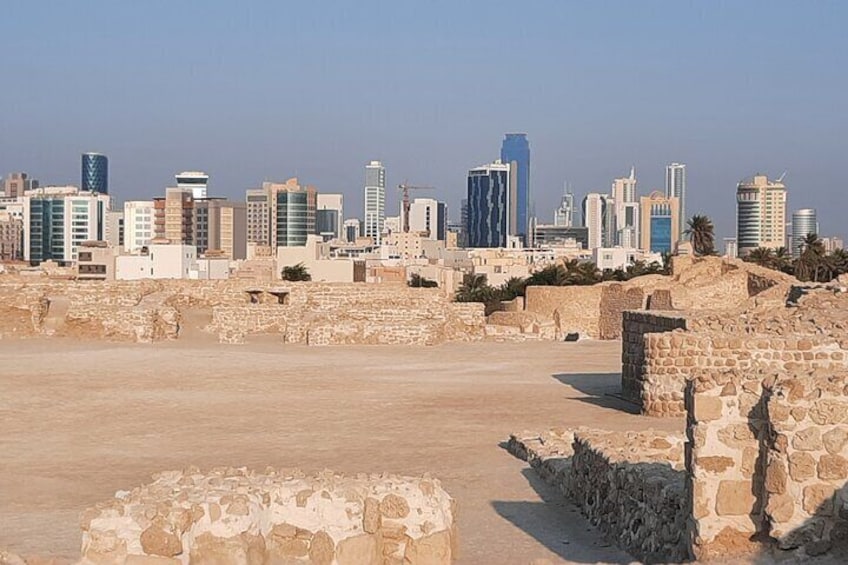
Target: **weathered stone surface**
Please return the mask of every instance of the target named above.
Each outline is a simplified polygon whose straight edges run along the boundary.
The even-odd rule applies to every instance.
[[[835,491],[835,487],[828,484],[814,484],[804,488],[803,493],[803,508],[809,515],[831,516],[833,512],[832,498]]]
[[[816,474],[816,461],[808,452],[795,452],[788,456],[790,477],[795,481],[800,482],[813,478]]]
[[[142,548],[146,554],[168,557],[172,557],[178,555],[183,551],[181,542],[179,537],[172,532],[167,531],[156,525],[152,525],[141,533],[140,540]]]
[[[792,447],[798,450],[805,451],[818,451],[823,449],[823,445],[821,435],[821,429],[817,427],[811,427],[797,431],[794,436],[792,442]]]
[[[381,565],[382,561],[382,557],[377,538],[372,535],[365,534],[348,538],[340,541],[336,551],[336,558],[339,565]]]
[[[719,482],[716,501],[716,511],[718,515],[723,516],[727,515],[736,516],[740,516],[750,514],[754,503],[754,497],[752,491],[752,483],[749,481],[736,481],[727,480]]]
[[[309,548],[309,561],[315,565],[331,565],[334,559],[335,553],[335,545],[333,540],[325,531],[318,531],[312,538]]]
[[[838,455],[825,454],[820,457],[817,467],[818,477],[824,480],[834,480],[841,481],[848,478],[848,461],[844,458]]]
[[[825,449],[831,454],[840,454],[848,442],[848,428],[841,426],[834,428],[823,434],[822,439]]]
[[[394,519],[401,518],[405,518],[409,513],[409,507],[405,499],[393,494],[389,494],[380,502],[379,507],[380,513],[385,517]]]

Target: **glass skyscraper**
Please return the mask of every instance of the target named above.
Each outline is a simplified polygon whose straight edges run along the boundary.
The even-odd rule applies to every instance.
[[[510,165],[497,162],[472,169],[468,172],[467,185],[467,234],[469,247],[494,248],[507,246],[507,238],[511,231],[510,220]]]
[[[98,153],[83,153],[81,161],[81,190],[88,191],[104,194],[108,194],[108,160],[106,156]]]
[[[520,235],[524,240],[525,244],[529,244],[528,238],[529,232],[530,196],[530,147],[525,133],[507,133],[503,141],[501,151],[501,162],[511,166],[514,195],[514,208],[512,212],[511,225],[512,235]]]
[[[666,198],[677,198],[679,202],[678,232],[682,237],[686,228],[686,210],[685,206],[686,198],[686,165],[679,163],[672,163],[666,166],[665,192]]]

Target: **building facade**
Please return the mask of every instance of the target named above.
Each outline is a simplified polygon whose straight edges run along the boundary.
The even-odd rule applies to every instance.
[[[10,212],[4,211],[0,211],[0,261],[15,261],[23,259],[23,223],[20,219],[13,216]]]
[[[223,198],[206,198],[194,200],[193,227],[193,239],[198,255],[220,255],[233,260],[247,259],[247,216],[245,203],[229,201]]]
[[[384,229],[386,193],[386,176],[385,168],[380,161],[371,161],[366,167],[364,195],[365,199],[364,236],[371,237],[375,245],[380,245]]]
[[[263,187],[259,189],[247,189],[246,194],[247,224],[247,241],[261,246],[270,246],[270,217],[269,194]]]
[[[125,231],[124,220],[124,214],[123,210],[107,211],[106,218],[104,240],[112,247],[119,250],[124,244]]]
[[[510,221],[511,235],[520,237],[527,246],[530,242],[528,237],[530,231],[531,185],[530,169],[531,165],[529,143],[525,133],[507,133],[502,143],[501,152],[501,162],[510,165],[512,194],[511,193]]]
[[[174,187],[166,188],[165,198],[154,198],[154,239],[167,241],[172,244],[193,245],[194,201],[191,190]]]
[[[587,236],[587,244],[589,250],[599,247],[609,247],[614,245],[614,217],[613,200],[609,195],[597,193],[590,193],[583,199],[583,225],[588,229]]]
[[[315,234],[315,223],[317,200],[317,191],[315,187],[300,185],[297,178],[292,178],[283,183],[263,183],[263,187],[268,193],[270,216],[270,242],[272,247],[306,246],[308,236]]]
[[[800,256],[804,240],[809,234],[819,234],[817,218],[817,214],[815,209],[802,209],[795,211],[792,215],[791,238],[791,255],[796,258]]]
[[[758,174],[751,179],[740,182],[737,186],[737,243],[739,256],[744,256],[759,247],[775,249],[785,246],[786,212],[787,189],[781,181],[769,181],[766,175]]]
[[[563,195],[559,207],[554,211],[553,226],[572,227],[574,224],[574,195],[570,192],[566,191]]]
[[[28,174],[24,172],[12,172],[4,180],[4,196],[7,198],[17,198],[22,197],[27,190],[31,190],[39,187],[38,181],[30,178]]]
[[[128,201],[124,203],[124,243],[123,247],[126,252],[133,253],[141,251],[141,249],[150,245],[152,240],[155,236],[154,225],[154,202],[152,201]]]
[[[201,199],[207,197],[207,189],[209,177],[206,173],[199,171],[186,171],[175,175],[176,182],[178,188],[189,191],[194,199]]]
[[[665,196],[668,198],[677,198],[679,203],[678,224],[678,231],[679,237],[682,237],[685,231],[686,215],[685,207],[686,197],[686,165],[674,162],[666,166],[665,185]]]
[[[497,159],[495,162],[472,169],[468,172],[467,185],[468,246],[481,248],[506,247],[508,237],[511,233],[512,228],[509,223],[511,212],[510,208],[511,196],[510,178],[511,166]]]
[[[316,201],[316,234],[321,236],[325,240],[342,239],[342,232],[344,220],[343,215],[343,194],[336,194],[318,193]]]
[[[84,153],[81,157],[81,190],[84,192],[94,192],[104,194],[108,194],[108,160],[105,155],[98,153]]]
[[[23,198],[24,259],[34,264],[50,260],[62,263],[69,263],[76,260],[79,247],[85,241],[100,241],[104,239],[106,216],[110,206],[110,200],[107,194],[80,190],[72,185],[63,187],[44,187],[28,192]]]
[[[672,253],[676,243],[680,240],[679,201],[676,197],[669,197],[658,191],[654,191],[649,196],[640,198],[641,221],[641,241],[639,246],[640,250],[662,253]]]
[[[627,248],[637,248],[640,239],[639,220],[639,205],[636,194],[636,186],[635,169],[631,167],[630,176],[613,180],[611,193],[614,204],[615,245]]]
[[[555,225],[549,225],[537,224],[534,230],[534,241],[536,247],[553,247],[568,246],[569,242],[574,242],[580,249],[589,249],[588,232],[588,227]]]
[[[447,229],[447,209],[446,204],[435,199],[425,198],[416,198],[410,203],[409,214],[409,231],[422,233],[425,239],[445,241]],[[403,217],[404,212],[402,208],[401,213],[401,225],[405,225],[406,221]]]

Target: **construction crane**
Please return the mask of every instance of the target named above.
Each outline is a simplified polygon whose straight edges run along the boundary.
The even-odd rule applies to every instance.
[[[409,232],[409,221],[410,207],[409,190],[433,190],[435,187],[427,186],[418,186],[410,185],[403,183],[398,185],[398,191],[403,192],[402,199],[403,229],[404,234]]]

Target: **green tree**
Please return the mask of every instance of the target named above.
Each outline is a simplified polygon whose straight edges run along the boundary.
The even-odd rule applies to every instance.
[[[831,271],[827,261],[822,241],[819,239],[817,234],[808,234],[803,240],[801,246],[801,252],[796,264],[796,275],[800,280],[817,282],[831,280]]]
[[[290,281],[311,281],[311,277],[305,265],[301,262],[293,266],[287,266],[282,269],[281,275],[283,280]]]
[[[424,277],[417,273],[413,273],[410,277],[408,284],[409,287],[422,288],[431,288],[438,287],[438,283],[435,281]]]
[[[456,301],[461,302],[485,302],[484,298],[491,294],[492,290],[488,284],[486,276],[482,274],[468,274],[463,277],[463,282],[457,291],[455,297]]]
[[[832,269],[832,275],[835,277],[848,273],[848,252],[842,249],[837,249],[827,256]]]
[[[512,300],[519,296],[524,296],[527,284],[526,280],[520,277],[512,277],[506,281],[498,288],[500,299],[505,301]]]
[[[526,281],[526,286],[563,286],[568,284],[568,277],[569,273],[566,266],[558,265],[549,265],[533,273]]]
[[[700,256],[711,255],[715,254],[714,239],[714,227],[709,217],[702,215],[694,215],[688,222],[685,234],[688,235],[693,247],[694,254]]]
[[[775,264],[775,257],[774,252],[772,249],[764,247],[759,247],[754,249],[744,257],[745,261],[759,265],[759,266],[773,269]]]

